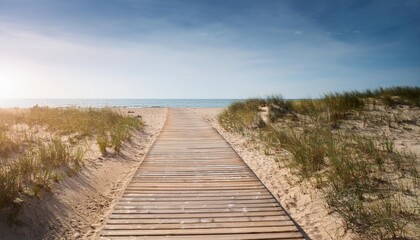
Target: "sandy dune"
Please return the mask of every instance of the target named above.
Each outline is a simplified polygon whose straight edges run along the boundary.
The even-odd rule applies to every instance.
[[[21,226],[10,226],[6,223],[4,218],[0,219],[0,239],[95,239],[115,201],[125,188],[132,175],[144,158],[146,153],[163,126],[166,118],[167,109],[161,108],[155,108],[131,109],[125,108],[120,110],[123,114],[140,115],[146,124],[142,131],[135,134],[131,142],[125,144],[120,155],[115,156],[111,154],[106,156],[101,155],[95,144],[92,145],[84,166],[80,173],[65,179],[54,186],[51,193],[43,192],[39,199],[34,197],[26,199],[22,213],[20,217]]]
[[[121,155],[110,155],[103,157],[93,145],[83,170],[78,174],[66,179],[53,187],[52,193],[44,193],[39,199],[35,198],[25,199],[25,204],[21,218],[22,226],[8,226],[4,219],[0,219],[0,239],[97,239],[105,219],[146,154],[149,148],[162,128],[166,119],[167,109],[161,108],[148,108],[138,109],[121,108],[121,113],[136,116],[140,115],[146,124],[142,132],[137,133],[131,142],[125,144]],[[265,154],[263,149],[253,140],[243,136],[225,131],[217,122],[217,115],[224,109],[218,108],[198,108],[192,109],[212,125],[228,142],[238,153],[285,208],[307,233],[312,239],[351,239],[355,237],[351,232],[346,232],[342,222],[337,213],[330,213],[320,193],[307,183],[302,182],[285,167],[280,167],[274,156]],[[414,138],[406,138],[407,131],[391,128],[389,134],[396,143],[399,149],[412,151],[418,154],[419,144],[418,129],[409,129]],[[285,150],[279,157],[287,160],[292,156]],[[372,133],[379,129],[373,128],[367,128]]]
[[[244,160],[268,188],[278,199],[297,222],[301,225],[311,238],[316,239],[351,239],[358,238],[348,230],[346,233],[344,225],[340,217],[337,213],[331,213],[321,193],[308,183],[300,181],[287,167],[281,166],[279,168],[279,163],[287,162],[292,157],[290,153],[284,150],[275,156],[265,153],[263,147],[249,137],[245,137],[239,134],[225,131],[219,124],[217,120],[217,116],[223,109],[218,108],[214,109],[193,109],[209,122],[225,138]],[[349,129],[354,132],[370,136],[378,135],[383,136],[393,141],[397,150],[402,151],[406,151],[420,156],[420,133],[418,125],[419,113],[419,109],[406,106],[400,106],[400,108],[372,110],[369,112],[370,120],[364,122],[360,120],[349,120],[343,123],[341,127]]]

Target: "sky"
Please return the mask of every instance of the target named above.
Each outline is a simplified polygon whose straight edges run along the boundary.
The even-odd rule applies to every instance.
[[[246,98],[280,94],[287,98],[318,97],[328,92],[395,86],[420,86],[420,0],[278,0],[274,1],[262,0],[167,0],[0,0],[0,98]]]

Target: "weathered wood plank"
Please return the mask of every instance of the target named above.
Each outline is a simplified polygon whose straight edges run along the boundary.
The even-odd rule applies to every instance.
[[[189,218],[183,219],[185,218],[161,219],[108,219],[108,225],[123,224],[153,224],[178,223],[176,224],[185,223],[183,224],[192,223],[221,223],[244,222],[258,222],[281,221],[290,221],[289,217],[285,215],[280,215],[276,216],[265,216],[243,217],[233,217],[211,218]]]
[[[298,231],[295,226],[277,226],[273,227],[259,227],[237,228],[215,228],[197,229],[193,228],[187,229],[171,229],[147,230],[143,229],[137,230],[138,229],[128,230],[123,229],[119,230],[103,230],[103,235],[114,236],[140,236],[163,235],[174,235],[179,234],[186,235],[209,234],[228,234],[259,233],[265,233],[269,232],[273,233],[292,232],[296,232]]]
[[[153,240],[157,239],[164,240],[171,240],[175,239],[184,240],[194,239],[205,240],[245,240],[268,239],[302,239],[302,234],[298,232],[285,232],[283,233],[275,233],[241,234],[234,234],[224,235],[220,234],[210,235],[184,235],[162,236],[136,236],[135,239],[140,240]],[[107,237],[101,237],[101,239],[106,239],[127,240],[132,240],[132,237],[116,236],[111,237],[113,238]]]
[[[103,229],[110,230],[117,230],[121,229],[128,230],[139,230],[144,229],[148,230],[167,229],[184,229],[199,228],[203,229],[214,228],[234,228],[240,228],[266,226],[264,227],[272,226],[270,227],[279,226],[294,226],[293,222],[289,220],[284,221],[277,221],[255,222],[236,222],[214,223],[186,223],[152,224],[120,224],[108,225]]]
[[[250,200],[230,200],[210,201],[206,200],[186,201],[182,201],[184,200],[178,201],[148,201],[136,200],[138,201],[132,200],[121,201],[118,203],[136,204],[143,203],[149,203],[153,202],[154,205],[166,205],[177,204],[175,205],[184,204],[241,204],[262,203],[274,203],[278,202],[274,199],[254,199]]]
[[[240,208],[249,207],[247,208],[262,207],[279,207],[279,203],[264,203],[250,204],[252,203],[246,204],[194,204],[196,205],[188,204],[168,205],[164,205],[142,204],[135,204],[131,203],[125,204],[119,203],[113,208],[116,209],[196,209],[194,208],[201,209],[215,209],[234,208],[232,207]]]
[[[170,109],[167,121],[160,135],[152,147],[116,205],[105,226],[101,233],[101,239],[218,239],[303,239],[305,235],[261,182],[224,139],[207,123],[191,111],[187,109]]]

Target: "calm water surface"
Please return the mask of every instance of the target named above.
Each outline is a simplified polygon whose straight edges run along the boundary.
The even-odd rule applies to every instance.
[[[225,107],[238,100],[234,99],[0,99],[0,108],[25,108],[32,107],[36,105],[40,106],[59,107],[131,107],[135,108],[152,107],[179,107],[202,108],[216,108]]]

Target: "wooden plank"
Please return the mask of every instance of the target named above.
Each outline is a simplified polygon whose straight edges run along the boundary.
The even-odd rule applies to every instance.
[[[260,192],[236,192],[234,193],[230,192],[226,193],[220,192],[215,192],[217,193],[212,192],[208,193],[209,192],[191,193],[182,193],[184,194],[174,193],[170,194],[166,192],[167,193],[145,193],[142,191],[124,191],[126,192],[122,195],[124,196],[151,197],[165,197],[169,196],[171,197],[174,195],[185,197],[208,197],[223,196],[227,197],[234,196],[258,196],[267,195],[271,197],[268,193]]]
[[[254,234],[232,234],[224,235],[220,234],[210,235],[186,235],[164,236],[136,236],[136,240],[153,240],[157,239],[164,240],[172,240],[176,239],[181,240],[195,239],[204,240],[245,240],[268,239],[303,239],[302,234],[298,232],[286,232],[282,233],[262,233]],[[132,240],[132,237],[122,236],[112,236],[112,238],[108,237],[101,237],[101,239]]]
[[[237,200],[257,200],[270,199],[273,197],[270,195],[264,195],[262,196],[258,195],[256,196],[235,196],[219,197],[221,196],[213,197],[206,196],[200,197],[185,197],[181,196],[175,197],[171,196],[159,197],[136,197],[124,196],[120,199],[123,201],[147,201],[145,202],[163,201],[167,202],[174,201],[210,201],[208,202],[215,201]]]
[[[136,188],[132,188],[134,192],[140,192],[146,194],[150,193],[153,194],[182,194],[211,194],[228,194],[243,193],[258,194],[262,194],[267,192],[269,192],[264,189],[260,190],[218,190],[208,191],[188,190],[183,189],[173,190],[152,190],[146,191],[142,190],[138,191],[135,191]],[[127,187],[125,192],[129,192]]]
[[[153,205],[153,203],[145,204],[137,204],[129,203],[125,205],[119,203],[113,208],[116,209],[196,209],[194,208],[201,209],[213,209],[230,208],[234,207],[239,208],[249,207],[247,208],[262,207],[279,207],[279,203],[268,203],[246,204],[197,204],[193,205],[189,204],[167,205]]]
[[[121,199],[119,203],[124,203],[133,204],[144,203],[142,204],[148,203],[152,203],[155,205],[169,205],[173,204],[177,205],[182,204],[194,204],[192,203],[199,204],[213,204],[211,203],[218,204],[240,204],[261,203],[274,203],[278,202],[274,199],[261,199],[241,200],[230,200],[210,201],[206,200],[186,201],[181,200],[179,201],[156,201],[150,202],[152,201],[132,200],[123,200]]]
[[[166,214],[154,214],[148,213],[138,214],[134,213],[128,214],[124,214],[112,213],[110,217],[112,219],[118,218],[123,219],[127,219],[134,218],[138,219],[157,218],[161,219],[178,218],[203,218],[226,217],[238,217],[261,216],[271,216],[284,215],[286,214],[282,211],[249,212],[231,212],[225,213],[227,212],[215,213],[188,213],[182,214],[184,213]]]
[[[184,229],[199,228],[203,229],[210,228],[243,228],[247,227],[272,226],[270,227],[277,226],[294,226],[293,222],[289,220],[284,221],[277,221],[255,222],[245,222],[211,223],[180,223],[158,224],[118,224],[108,225],[103,229],[110,230],[116,230],[120,229],[129,230],[139,230],[143,229],[147,230],[168,229],[180,229],[180,228]]]
[[[111,213],[101,234],[102,239],[181,239],[302,239],[305,235],[250,169],[223,138],[206,122],[193,112],[187,109],[170,109],[164,128],[135,174]]]
[[[282,211],[281,207],[274,207],[268,206],[270,207],[242,207],[238,208],[233,207],[231,208],[207,208],[185,209],[177,209],[179,208],[173,209],[114,209],[113,214],[169,214],[184,213],[182,214],[189,213],[210,213],[243,212],[255,212],[278,211]]]
[[[136,225],[141,224],[155,224],[178,223],[176,224],[185,223],[183,224],[192,223],[208,223],[212,222],[217,223],[245,222],[258,222],[281,221],[290,221],[289,217],[285,215],[277,215],[275,216],[264,216],[242,217],[233,217],[211,218],[183,218],[161,219],[109,219],[107,223],[110,225],[115,224],[132,224]]]
[[[179,234],[186,235],[209,234],[228,234],[259,233],[265,233],[269,232],[273,233],[288,232],[296,232],[298,231],[295,226],[277,226],[273,227],[272,226],[268,227],[259,227],[237,228],[218,228],[196,229],[192,228],[188,229],[159,229],[158,231],[154,230],[147,230],[143,229],[137,230],[123,230],[125,229],[117,230],[103,230],[103,235],[112,236],[139,236],[166,235],[172,235]]]
[[[221,190],[219,189],[228,190],[236,190],[234,189],[243,190],[252,190],[261,191],[265,189],[262,187],[233,187],[235,186],[229,187],[214,187],[204,188],[196,187],[184,188],[180,188],[172,187],[174,188],[168,187],[140,187],[132,186],[134,187],[130,187],[130,189],[135,189],[148,191],[151,190],[165,190],[169,191],[174,190],[172,191],[177,191],[181,189],[196,190],[208,191]]]

